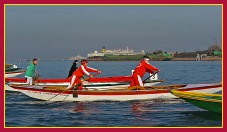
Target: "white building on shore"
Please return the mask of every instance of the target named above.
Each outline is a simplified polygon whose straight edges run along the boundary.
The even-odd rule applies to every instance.
[[[126,49],[118,49],[110,50],[106,50],[104,46],[103,47],[101,51],[102,52],[95,51],[92,53],[90,53],[86,56],[91,57],[101,57],[108,54],[109,55],[142,55],[140,54],[144,55],[145,54],[144,50],[142,50],[138,52],[134,52],[134,51],[133,49],[129,49],[127,46]]]

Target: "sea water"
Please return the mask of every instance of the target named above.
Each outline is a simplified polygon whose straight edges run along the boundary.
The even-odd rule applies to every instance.
[[[43,101],[31,98],[18,92],[5,91],[5,126],[8,127],[222,127],[222,115],[201,109],[181,99],[156,99],[140,101],[105,101],[83,102],[55,102]],[[160,72],[157,77],[166,81],[161,84],[179,84],[202,83],[207,83],[222,82],[222,61],[150,61],[150,63],[160,69]],[[133,70],[139,62],[135,61],[109,62],[93,62],[89,61],[89,67],[95,68],[102,71],[102,73],[96,77],[131,75],[131,70]],[[37,72],[40,74],[40,78],[66,78],[73,62],[68,60],[54,61],[48,61],[40,60],[36,68]],[[6,63],[14,64],[24,69],[29,65],[29,61],[7,61]],[[17,77],[24,77],[24,75],[20,75]],[[145,79],[148,74],[146,74]]]

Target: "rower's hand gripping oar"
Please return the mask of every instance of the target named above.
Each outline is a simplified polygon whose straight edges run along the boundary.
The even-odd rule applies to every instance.
[[[68,95],[63,99],[66,99],[67,98],[69,94],[71,94],[72,91],[73,93],[73,97],[77,97],[76,98],[78,97],[77,89],[78,91],[78,86],[82,84],[81,83],[85,81],[89,81],[89,79],[98,75],[102,73],[101,72],[100,70],[98,73],[94,75],[90,75],[89,78],[86,78],[82,81],[74,86],[68,89],[72,89]]]
[[[130,90],[146,90],[146,88],[141,86],[133,86],[131,87],[127,88]],[[160,71],[158,71],[148,77],[144,80],[143,79],[143,83],[146,83],[146,79],[147,80],[151,77],[156,75],[154,74],[156,74]]]
[[[159,71],[156,72],[148,77],[144,80],[143,79],[143,83],[147,83],[145,82],[150,78],[155,76]]]
[[[77,88],[80,84],[81,86],[81,83],[84,83],[82,82],[87,81],[91,78],[96,76],[100,74],[101,72],[96,73],[98,74],[90,75],[89,78],[85,78],[84,80],[79,83],[75,84],[76,85],[69,87],[71,88],[66,88],[69,90],[74,90],[76,86]]]
[[[102,71],[96,73],[96,74],[88,76],[90,77],[88,78],[94,77],[102,73],[100,72]]]
[[[35,86],[36,82],[41,82],[40,79],[40,75],[35,69],[35,74],[37,74],[33,77],[32,84],[33,86],[34,84]]]

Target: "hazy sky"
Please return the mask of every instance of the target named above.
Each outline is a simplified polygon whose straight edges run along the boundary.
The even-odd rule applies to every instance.
[[[176,51],[180,52],[189,51],[204,50],[216,42],[221,43],[222,35],[222,6],[155,6],[153,5],[147,6],[78,6],[15,6],[6,6],[6,59],[17,59],[21,58],[30,59],[36,57],[41,59],[58,58],[67,58],[78,55],[87,56],[87,54],[96,50],[100,51],[103,45],[108,49],[120,49],[128,47],[136,51],[143,50],[146,52],[152,52],[158,49],[169,52]]]

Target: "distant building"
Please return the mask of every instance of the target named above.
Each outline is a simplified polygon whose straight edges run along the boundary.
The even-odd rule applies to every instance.
[[[125,49],[119,49],[109,50],[105,49],[105,46],[103,46],[101,52],[95,51],[92,53],[90,53],[86,56],[91,57],[101,57],[105,55],[117,55],[115,56],[120,55],[143,55],[145,54],[144,50],[142,50],[138,52],[134,52],[134,51],[133,49],[129,49],[128,47]]]

